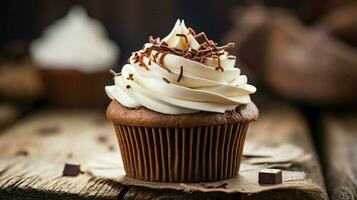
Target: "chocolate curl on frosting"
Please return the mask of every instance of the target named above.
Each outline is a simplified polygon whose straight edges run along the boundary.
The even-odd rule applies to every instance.
[[[180,72],[179,76],[177,80],[177,82],[180,82],[181,78],[182,80],[183,72],[183,66],[180,66]]]
[[[121,75],[120,71],[119,73],[114,71],[115,70],[111,69],[109,71],[114,77],[118,76],[122,76]]]
[[[188,44],[188,40],[186,35],[184,34],[176,34],[176,36],[181,37],[183,37],[185,40],[186,44]]]
[[[149,41],[152,45],[145,48],[140,52],[135,54],[133,59],[135,63],[139,62],[139,66],[145,67],[149,71],[148,65],[147,67],[143,61],[143,57],[147,57],[150,59],[149,64],[153,61],[161,67],[167,71],[171,73],[170,69],[163,65],[163,60],[166,54],[172,54],[186,58],[198,62],[203,63],[209,58],[217,59],[218,65],[215,69],[221,71],[225,71],[221,65],[220,56],[223,55],[226,49],[234,47],[236,45],[233,43],[229,43],[225,45],[221,46],[217,46],[217,43],[211,40],[209,40],[204,32],[197,34],[189,27],[189,34],[193,35],[200,44],[199,49],[195,49],[187,45],[187,48],[183,49],[184,50],[170,47],[168,45],[165,41],[161,41],[159,37],[155,38],[152,36],[149,37]],[[184,38],[186,43],[189,44],[188,40],[187,35],[183,34],[176,34],[176,36]],[[152,51],[157,51],[153,56],[151,53]],[[156,62],[159,55],[160,55],[158,62]]]

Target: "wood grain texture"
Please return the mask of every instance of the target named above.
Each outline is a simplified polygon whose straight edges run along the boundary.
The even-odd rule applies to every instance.
[[[324,157],[326,162],[327,178],[329,192],[332,200],[352,200],[357,199],[357,128],[357,113],[340,117],[342,116],[331,115],[325,116],[323,124],[325,132]]]
[[[216,192],[207,193],[171,190],[157,190],[134,186],[124,186],[114,181],[96,177],[87,173],[82,174],[76,177],[62,177],[63,163],[83,163],[93,155],[109,151],[117,151],[118,147],[112,124],[105,120],[104,112],[90,111],[42,111],[29,117],[6,131],[0,137],[0,199],[133,199],[268,199],[327,199],[326,193],[322,191],[311,193],[301,190],[275,190],[254,194],[228,194]],[[309,153],[313,155],[312,159],[300,165],[293,165],[291,170],[304,171],[313,182],[318,183],[324,190],[324,185],[319,164],[314,152],[304,119],[294,109],[280,107],[262,110],[260,119],[252,125],[248,133],[248,140],[271,145],[277,145],[285,142],[289,142],[300,146]]]

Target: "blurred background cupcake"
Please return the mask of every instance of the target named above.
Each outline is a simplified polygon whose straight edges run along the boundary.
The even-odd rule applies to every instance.
[[[84,9],[78,5],[71,8],[66,16],[47,27],[40,38],[33,41],[30,47],[30,56],[39,69],[44,89],[44,97],[47,103],[53,106],[70,107],[94,107],[104,105],[106,101],[104,87],[110,80],[110,76],[108,70],[114,66],[118,59],[119,49],[115,42],[108,38],[104,26],[98,21],[89,17]]]

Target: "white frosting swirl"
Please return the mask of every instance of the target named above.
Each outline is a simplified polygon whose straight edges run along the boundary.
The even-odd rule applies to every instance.
[[[89,17],[82,7],[77,6],[72,8],[71,8],[67,16],[51,25],[45,30],[42,38],[36,40],[31,44],[30,51],[34,60],[40,67],[53,68],[75,69],[86,72],[106,70],[116,63],[118,56],[119,50],[115,43],[107,38],[106,32],[104,26],[98,21]]]
[[[204,64],[196,61],[172,54],[168,54],[164,56],[162,64],[172,72],[170,72],[159,66],[160,65],[149,58],[157,52],[152,51],[150,56],[143,57],[143,61],[148,68],[147,70],[136,62],[133,55],[130,59],[130,63],[123,66],[120,76],[114,77],[115,85],[105,87],[107,94],[111,99],[115,99],[123,105],[132,108],[143,106],[155,111],[166,114],[178,114],[193,113],[203,111],[223,113],[230,110],[241,104],[246,104],[252,102],[249,95],[257,91],[254,86],[247,84],[247,77],[240,74],[240,70],[235,67],[235,59],[228,58],[229,54],[225,51],[220,57],[221,65],[225,71],[220,71],[214,70],[218,63],[217,59],[207,59]],[[163,39],[170,47],[181,49],[185,49],[189,46],[196,49],[200,46],[194,37],[190,34],[183,21],[178,20],[170,34]],[[183,75],[180,81],[178,81],[181,66],[183,66]],[[179,37],[175,34],[185,34],[188,40],[188,44],[183,37]],[[140,53],[153,44],[146,43],[143,50],[137,51]]]

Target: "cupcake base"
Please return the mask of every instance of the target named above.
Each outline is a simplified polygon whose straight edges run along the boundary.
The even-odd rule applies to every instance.
[[[183,128],[166,128],[142,127],[119,125],[115,125],[117,135],[125,169],[127,176],[132,178],[149,181],[172,182],[203,182],[214,181],[231,178],[238,174],[248,124],[244,123],[237,123],[214,126]]]
[[[258,116],[258,111],[254,103],[240,106],[235,110],[223,113],[218,113],[202,112],[191,114],[168,115],[159,113],[148,109],[144,107],[137,109],[130,109],[113,100],[107,109],[107,117],[113,122],[116,132],[126,173],[128,177],[136,179],[148,181],[169,182],[205,182],[214,181],[231,178],[238,174],[239,168],[241,162],[244,143],[249,123],[255,120]]]

